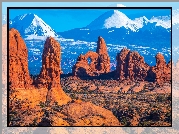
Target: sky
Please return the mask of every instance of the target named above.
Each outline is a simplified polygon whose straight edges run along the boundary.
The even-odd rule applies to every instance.
[[[16,16],[31,13],[35,14],[38,16],[53,29],[55,29],[56,32],[61,32],[69,30],[76,28],[81,28],[85,27],[91,23],[93,21],[103,14],[111,10],[115,10],[113,9],[10,9],[9,13],[9,17],[12,21]],[[131,17],[133,17],[133,16],[138,17],[146,16],[150,16],[146,14],[151,14],[149,19],[153,16],[166,15],[170,15],[172,10],[168,9],[125,9],[121,9],[119,10],[125,14],[125,15],[130,16],[129,18],[132,19],[136,19]],[[112,11],[111,16],[113,13]]]
[[[30,11],[26,10],[22,11],[23,10],[19,11],[16,10],[16,12],[11,12],[10,15],[10,19],[13,19],[15,16],[20,15],[27,13],[33,13],[37,15],[41,18],[49,25],[58,32],[66,31],[75,28],[79,28],[84,27],[89,24],[95,19],[107,11],[103,10],[95,11],[95,14],[92,10],[91,12],[84,11],[77,15],[70,15],[70,12],[66,12],[64,17],[63,12],[53,12],[55,11],[48,12],[36,11],[32,10]],[[43,4],[40,2],[2,2],[2,14],[7,14],[7,7],[35,7],[33,6],[39,7],[43,6],[44,7],[71,7],[71,6],[75,7],[86,6],[91,7],[95,6],[100,7],[114,7],[119,6],[134,7],[135,5],[139,7],[151,7],[155,6],[162,7],[160,6],[167,7],[165,6],[174,8],[172,9],[176,9],[178,8],[176,2],[155,2],[155,5],[154,2],[69,2],[43,2]],[[58,22],[61,26],[60,30],[55,24],[58,24],[54,21],[59,21],[57,20],[62,20]],[[79,20],[84,17],[83,22],[79,23]],[[49,15],[51,15],[51,17],[49,20]],[[52,14],[54,15],[52,17],[51,13]],[[64,26],[68,26],[68,28],[66,27]],[[73,13],[76,14],[78,13]]]
[[[46,23],[52,27],[52,29],[55,29],[55,31],[60,32],[69,30],[75,28],[79,28],[84,27],[90,23],[93,20],[108,10],[73,10],[55,9],[36,9],[22,10],[12,9],[14,10],[10,10],[9,14],[10,19],[12,19],[18,15],[22,15],[27,13],[31,13],[35,14],[41,18],[41,19],[45,21],[45,23]]]

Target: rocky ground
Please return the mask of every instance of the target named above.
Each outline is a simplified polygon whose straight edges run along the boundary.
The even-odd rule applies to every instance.
[[[163,87],[159,87],[156,83],[148,82],[140,82],[122,81],[122,82],[115,80],[86,80],[74,79],[71,77],[67,77],[65,78],[61,78],[61,83],[62,87],[67,94],[73,99],[79,99],[86,102],[91,102],[96,105],[112,111],[121,124],[125,126],[171,126],[171,85],[166,83]]]
[[[88,101],[83,101],[79,99],[74,99],[67,101],[69,102],[63,101],[64,96],[66,95],[63,96],[61,104],[57,102],[51,103],[51,101],[46,101],[46,89],[28,89],[30,90],[24,89],[17,89],[19,90],[14,90],[10,91],[9,104],[9,126],[47,126],[82,126],[123,126],[113,114],[112,112],[106,109],[96,105]],[[58,96],[62,93],[57,93]],[[69,98],[68,95],[65,97]],[[58,100],[60,99],[62,98],[58,98]]]
[[[61,78],[61,84],[62,88],[67,95],[72,99],[59,105],[57,102],[50,105],[46,101],[47,89],[35,89],[25,90],[21,89],[15,90],[10,91],[10,126],[104,126],[102,125],[109,126],[167,126],[171,126],[171,89],[170,84],[164,86],[166,87],[157,87],[154,83],[144,82],[138,83],[125,81],[122,83],[116,80],[78,80],[71,77],[67,77],[65,78]],[[32,96],[28,94],[34,94]],[[114,121],[111,124],[110,121]]]

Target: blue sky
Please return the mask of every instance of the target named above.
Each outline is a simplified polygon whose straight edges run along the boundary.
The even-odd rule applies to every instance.
[[[70,11],[56,12],[51,10],[50,12],[46,12],[38,10],[18,10],[10,12],[10,19],[13,19],[15,16],[20,15],[27,13],[32,13],[36,14],[41,18],[54,29],[59,32],[62,31],[64,31],[75,28],[79,28],[83,27],[87,25],[102,14],[108,10],[106,10],[90,11],[90,13],[88,9],[88,11],[79,12],[81,11]],[[179,8],[179,5],[177,8],[177,4],[179,4],[179,2],[177,3],[178,2],[171,3],[173,2],[155,2],[155,5],[154,2],[69,2],[43,2],[43,4],[40,2],[3,2],[2,5],[2,13],[5,14],[7,13],[7,7],[35,7],[33,6],[39,7],[41,6],[46,7],[44,6],[53,7],[57,7],[84,6],[95,6],[114,7],[118,4],[120,4],[124,5],[128,7],[135,7],[133,6],[143,7],[148,6],[146,7],[159,6],[157,7],[166,6],[172,6],[174,10],[175,9]],[[82,19],[80,18],[84,18],[83,21],[78,21]],[[59,26],[60,24],[61,26],[62,27],[57,26],[57,21]],[[122,13],[124,11],[123,9]],[[126,11],[125,14],[127,13]],[[72,14],[73,12],[73,16]],[[53,17],[52,15],[53,13]],[[49,17],[50,15],[50,19]]]
[[[12,9],[14,10],[10,10],[9,14],[10,19],[12,19],[18,15],[22,15],[28,13],[33,13],[40,17],[43,20],[54,29],[58,32],[69,30],[75,28],[79,28],[83,27],[87,25],[93,20],[95,19],[102,14],[109,10],[73,10],[55,9],[34,9],[22,10]]]

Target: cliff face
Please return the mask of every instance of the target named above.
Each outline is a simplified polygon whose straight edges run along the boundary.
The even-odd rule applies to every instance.
[[[89,51],[84,55],[80,55],[77,60],[76,64],[73,66],[72,70],[73,76],[81,77],[90,76],[97,76],[103,73],[107,73],[110,72],[110,59],[107,50],[106,44],[103,38],[102,37],[98,37],[97,46],[96,52]],[[88,61],[89,60],[92,62],[88,63]]]
[[[21,36],[19,32],[15,29],[10,29],[9,34],[9,77],[10,89],[19,88],[29,88],[32,83],[32,79],[30,77],[28,67],[28,51],[24,41]]]
[[[140,56],[138,52],[133,52],[125,48],[123,49],[122,49],[120,53],[118,53],[116,58],[117,62],[116,73],[117,78],[120,78],[118,79],[123,80],[127,78],[127,79],[134,80],[143,80],[141,81],[145,80],[145,79],[147,75],[147,71],[149,70],[149,66],[144,62],[144,58],[141,56]]]

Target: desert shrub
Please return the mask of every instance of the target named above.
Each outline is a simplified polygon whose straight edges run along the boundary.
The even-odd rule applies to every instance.
[[[73,99],[76,99],[76,94],[74,93],[69,96]]]
[[[144,121],[140,123],[139,122],[139,126],[151,126],[151,122],[149,121]]]
[[[152,110],[150,113],[149,118],[154,121],[156,121],[160,120],[160,114],[158,110]]]
[[[165,121],[169,123],[171,123],[172,117],[171,112],[172,111],[168,112],[167,111]]]
[[[62,110],[62,106],[60,106],[59,107],[58,102],[54,102],[54,106],[53,104],[52,108],[54,111],[58,111],[58,112]]]
[[[29,126],[38,126],[38,122],[36,121],[38,121],[38,117],[37,117],[36,118],[35,117],[33,121],[30,125],[29,123]]]
[[[16,96],[12,98],[9,98],[9,121],[8,119],[9,126],[20,126],[20,123],[19,122],[21,121],[21,117],[19,113],[20,108],[21,110],[22,105],[21,100],[16,98]]]
[[[172,94],[168,95],[167,100],[171,101],[172,97],[171,95]]]
[[[122,116],[120,120],[121,124],[125,126],[130,126],[130,122],[128,117]]]
[[[19,115],[18,116],[18,111],[12,110],[14,111],[10,111],[9,114],[9,126],[20,126],[20,124],[18,123],[21,119]]]
[[[39,105],[41,108],[45,108],[45,106],[46,106],[44,102],[40,101]]]
[[[156,98],[157,101],[159,102],[163,102],[167,100],[167,96],[166,98],[165,95],[158,95]]]
[[[139,91],[139,93],[144,93],[148,92],[148,90],[144,88],[143,90]]]
[[[71,91],[69,87],[67,86],[63,86],[63,89],[65,93],[70,93]]]

